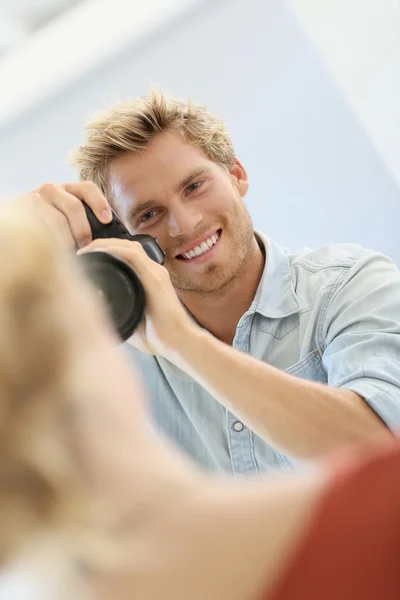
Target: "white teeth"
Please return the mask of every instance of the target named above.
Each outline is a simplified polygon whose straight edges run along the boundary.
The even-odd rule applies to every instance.
[[[187,252],[183,253],[183,255],[187,260],[200,255],[207,251],[217,242],[218,238],[218,234],[214,234],[206,240],[201,243],[200,246],[197,246]]]

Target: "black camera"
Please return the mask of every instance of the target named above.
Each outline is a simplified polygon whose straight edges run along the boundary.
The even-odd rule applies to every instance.
[[[129,264],[123,260],[111,254],[104,252],[92,252],[94,253],[83,254],[78,257],[82,264],[86,274],[105,303],[115,327],[123,341],[127,340],[133,333],[143,317],[146,300],[143,286],[138,276]],[[107,224],[101,223],[96,217],[90,207],[83,203],[90,225],[93,239],[106,238],[116,238],[139,242],[149,257],[160,265],[164,264],[165,254],[159,245],[157,240],[151,236],[143,234],[131,235],[113,210],[113,220]]]

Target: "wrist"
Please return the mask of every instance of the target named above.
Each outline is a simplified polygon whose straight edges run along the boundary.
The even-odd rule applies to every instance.
[[[203,350],[203,348],[210,336],[211,335],[196,324],[190,321],[181,326],[174,328],[174,332],[168,345],[165,350],[162,356],[177,366],[187,363],[190,364],[193,357]]]
[[[200,331],[202,331],[199,325],[189,318],[189,316],[185,315],[185,319],[181,318],[173,320],[170,322],[167,342],[165,346],[165,351],[175,354],[181,354],[186,352],[187,350],[196,339]]]

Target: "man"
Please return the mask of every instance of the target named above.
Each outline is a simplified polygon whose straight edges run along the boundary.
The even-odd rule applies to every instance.
[[[286,600],[316,598],[333,599],[398,600],[400,592],[399,562],[400,558],[400,442],[393,440],[330,459],[311,472],[264,478],[254,484],[206,474],[165,439],[162,446],[149,429],[141,383],[130,362],[118,349],[119,341],[97,298],[73,260],[41,223],[41,210],[31,212],[15,204],[0,214],[0,242],[7,252],[1,253],[0,315],[2,319],[0,347],[0,600],[88,600],[160,600]],[[148,298],[146,318],[133,338],[145,344],[147,349],[176,348],[195,330],[176,297],[165,270],[147,259],[138,243],[126,248],[143,282]],[[160,317],[158,294],[160,283],[165,291],[168,313],[177,324],[177,332]],[[265,371],[269,366],[247,357]],[[236,352],[225,345],[227,356]]]
[[[342,444],[366,443],[373,434],[400,424],[400,274],[390,259],[354,245],[331,246],[290,255],[268,238],[255,232],[243,201],[249,186],[246,170],[235,155],[233,145],[223,123],[200,107],[167,98],[163,93],[152,95],[115,108],[89,125],[87,143],[78,149],[73,160],[84,184],[44,185],[32,196],[48,209],[49,222],[61,231],[67,243],[90,249],[90,229],[80,201],[86,201],[104,223],[111,218],[106,198],[131,231],[155,236],[166,253],[166,267],[177,294],[197,323],[219,340],[268,364],[270,384],[256,400],[245,389],[233,407],[219,402],[205,388],[163,356],[155,357],[131,349],[149,390],[155,417],[160,426],[203,466],[245,477],[277,468],[282,470],[295,469],[298,463],[288,458],[315,458]],[[126,242],[102,239],[102,248],[128,259]],[[247,426],[259,423],[262,416],[261,438]],[[163,294],[160,288],[158,310],[163,311]]]

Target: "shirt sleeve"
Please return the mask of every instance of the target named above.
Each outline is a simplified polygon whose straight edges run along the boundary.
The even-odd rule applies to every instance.
[[[354,600],[359,598],[365,600],[397,600],[400,596],[400,491],[400,445],[396,440],[395,444],[385,445],[379,451],[367,452],[367,456],[349,458],[340,460],[317,507],[311,524],[296,549],[293,557],[273,592],[268,594],[268,600],[308,600],[312,599],[335,600]]]
[[[372,252],[363,252],[351,267],[346,269],[343,279],[339,285],[330,289],[325,314],[321,315],[319,327],[322,341],[322,361],[328,375],[328,384],[334,387],[352,390],[365,399],[371,407],[388,426],[394,429],[400,427],[400,273],[395,263],[385,256]]]

